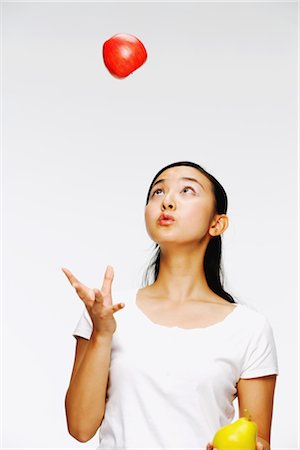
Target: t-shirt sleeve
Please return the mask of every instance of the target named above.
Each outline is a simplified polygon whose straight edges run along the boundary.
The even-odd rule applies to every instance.
[[[254,331],[247,348],[242,366],[240,377],[246,379],[275,374],[279,375],[277,354],[275,342],[272,328],[266,317],[262,316],[260,320],[255,323],[254,327]]]
[[[76,327],[73,332],[73,337],[79,336],[89,340],[91,336],[93,328],[93,323],[85,306],[84,310],[78,323]]]

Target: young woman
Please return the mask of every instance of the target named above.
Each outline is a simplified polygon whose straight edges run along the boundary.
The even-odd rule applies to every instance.
[[[232,422],[234,415],[233,399],[238,396],[240,418],[247,408],[258,427],[257,450],[270,450],[271,426],[275,385],[278,369],[276,349],[271,326],[263,314],[248,306],[238,303],[223,289],[220,277],[221,269],[221,237],[228,227],[227,196],[219,182],[199,165],[188,161],[181,161],[166,166],[155,175],[148,192],[145,210],[146,229],[156,248],[155,259],[148,269],[154,268],[154,281],[139,289],[129,289],[112,298],[113,268],[107,266],[101,290],[89,288],[82,283],[67,269],[62,269],[86,307],[74,332],[77,341],[74,365],[65,403],[69,433],[81,443],[91,439],[99,429],[99,449],[154,449],[211,450],[213,436],[219,428]]]

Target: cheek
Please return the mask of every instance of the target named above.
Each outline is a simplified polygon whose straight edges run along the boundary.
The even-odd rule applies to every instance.
[[[153,208],[147,206],[145,209],[144,217],[145,223],[145,227],[149,236],[154,239],[154,232],[155,224],[154,226],[155,219],[155,215],[153,209]]]
[[[191,205],[183,211],[182,212],[184,216],[185,222],[189,223],[192,228],[200,230],[200,229],[205,228],[208,226],[210,217],[210,211],[208,206],[204,204],[195,203],[194,205]]]
[[[153,220],[153,216],[154,214],[152,210],[151,206],[148,205],[150,204],[148,204],[145,209],[145,211],[144,216],[146,225],[151,223],[150,222]]]

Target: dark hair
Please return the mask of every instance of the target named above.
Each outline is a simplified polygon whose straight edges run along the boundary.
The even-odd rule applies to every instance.
[[[208,244],[204,258],[204,269],[207,282],[209,287],[218,295],[231,303],[236,303],[233,297],[223,289],[223,281],[224,277],[221,259],[222,249],[222,236],[220,235],[211,238]],[[168,165],[161,169],[154,177],[149,188],[146,201],[146,205],[148,204],[150,193],[154,182],[159,175],[164,171],[169,168],[177,166],[189,166],[195,168],[201,172],[211,181],[215,200],[214,205],[214,214],[226,214],[228,204],[226,192],[220,183],[209,173],[202,167],[195,163],[188,161],[180,161]],[[149,272],[154,270],[154,281],[156,280],[159,272],[160,264],[160,257],[161,251],[158,243],[156,243],[154,247],[154,255],[148,266],[144,275],[143,282],[144,286],[149,284]]]

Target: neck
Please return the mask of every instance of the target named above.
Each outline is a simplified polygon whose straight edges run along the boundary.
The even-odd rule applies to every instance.
[[[204,269],[204,256],[206,248],[185,248],[178,246],[175,250],[161,249],[160,262],[160,270],[156,281],[151,285],[161,297],[177,303],[182,303],[194,299],[213,297],[214,293],[209,287],[206,280]]]

